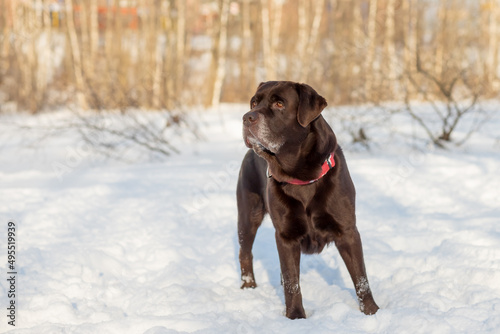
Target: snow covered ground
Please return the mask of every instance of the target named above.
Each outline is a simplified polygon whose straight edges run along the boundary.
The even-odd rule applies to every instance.
[[[208,140],[204,142],[189,142],[181,146],[182,152],[161,163],[125,164],[96,158],[72,135],[47,138],[39,148],[34,137],[0,121],[0,332],[19,333],[320,333],[500,333],[500,153],[498,141],[499,118],[493,119],[463,147],[450,150],[423,150],[403,136],[376,129],[369,134],[382,139],[369,152],[343,144],[351,174],[357,188],[357,217],[363,243],[368,274],[374,296],[381,309],[375,316],[365,316],[359,311],[350,277],[334,246],[329,247],[320,255],[304,256],[301,265],[301,283],[307,319],[291,321],[284,316],[284,300],[273,228],[268,219],[259,231],[254,247],[254,261],[258,289],[240,291],[236,218],[235,188],[239,166],[246,149],[241,138],[241,116],[247,106],[227,105],[218,111],[209,111],[199,115],[201,128]],[[15,221],[17,234],[16,327],[8,326],[7,221]],[[343,136],[337,124],[331,124],[342,142]],[[53,168],[62,164],[68,167],[62,174]],[[403,120],[391,127],[411,126]],[[22,115],[16,122],[34,122]],[[43,115],[40,120],[55,116]]]

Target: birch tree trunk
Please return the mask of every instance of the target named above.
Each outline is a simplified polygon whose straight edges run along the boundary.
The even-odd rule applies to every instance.
[[[414,72],[416,69],[416,60],[417,38],[417,19],[416,17],[418,13],[416,9],[416,5],[410,1],[403,1],[403,12],[405,16],[405,21],[404,37],[405,41],[404,52],[404,58],[405,70],[410,73]]]
[[[108,60],[108,66],[109,64],[109,58],[111,57],[111,53],[113,34],[113,8],[115,8],[115,0],[111,0],[106,2],[107,4],[106,19],[104,35],[105,42],[104,45],[106,57]]]
[[[37,108],[42,106],[47,89],[47,86],[49,82],[49,75],[53,73],[52,54],[52,31],[50,21],[50,14],[48,10],[44,10],[46,0],[42,0],[38,3],[41,9],[41,15],[40,19],[42,23],[41,35],[39,38],[46,41],[43,46],[38,45],[37,55],[38,57],[37,62],[43,65],[35,67],[37,71],[36,84],[36,91],[35,98],[37,102]]]
[[[89,61],[89,67],[88,67],[90,75],[93,76],[95,71],[95,64],[97,63],[97,59],[99,44],[98,15],[98,11],[97,0],[90,0],[89,5],[89,41],[90,45],[89,52],[90,50]]]
[[[241,86],[244,91],[248,91],[253,88],[254,84],[253,83],[254,74],[249,71],[254,66],[250,66],[250,55],[253,54],[252,49],[252,37],[250,21],[250,0],[243,0],[242,7],[242,37],[241,60]]]
[[[386,30],[384,42],[384,48],[386,55],[387,73],[389,82],[389,86],[388,86],[391,91],[395,91],[396,87],[394,87],[395,82],[396,78],[396,68],[397,60],[396,56],[395,37],[395,0],[388,0],[386,14],[386,19],[385,26]]]
[[[8,38],[3,38],[2,43],[0,47],[0,75],[2,75],[2,77],[9,67],[9,63],[8,59],[10,56],[10,44]],[[3,36],[10,34],[10,30],[6,27],[4,27],[3,32]]]
[[[77,101],[79,106],[84,109],[87,109],[88,107],[84,92],[84,83],[82,69],[82,65],[80,49],[74,23],[73,14],[73,0],[65,0],[66,22],[71,50],[72,57],[73,61],[73,68],[75,80]]]
[[[80,23],[80,38],[79,42],[80,46],[80,50],[82,55],[82,64],[83,72],[87,80],[89,79],[92,65],[92,60],[89,56],[90,54],[90,50],[91,44],[90,46],[89,11],[89,6],[81,6],[81,9],[79,13]]]
[[[370,101],[373,97],[373,86],[376,78],[374,65],[374,61],[376,45],[376,24],[378,0],[370,0],[368,22],[368,46],[366,58],[365,63],[365,95]]]
[[[487,65],[488,81],[491,85],[496,78],[499,63],[498,58],[500,55],[498,49],[498,28],[499,26],[498,21],[500,18],[499,14],[500,10],[497,1],[493,1],[495,2],[491,2],[491,6],[489,18],[488,33],[488,42]]]
[[[307,43],[305,51],[305,56],[301,70],[300,81],[303,82],[307,82],[310,73],[312,69],[311,65],[314,61],[314,56],[318,39],[320,25],[324,10],[325,4],[325,0],[315,0],[313,3],[315,8],[313,20],[311,29]],[[303,64],[309,64],[306,66]]]
[[[222,0],[220,14],[220,25],[219,40],[217,54],[216,69],[215,74],[214,87],[211,102],[211,106],[216,107],[219,105],[221,96],[223,82],[224,82],[226,71],[225,69],[226,65],[227,37],[227,31],[229,8],[229,0]]]
[[[272,3],[272,10],[273,14],[271,35],[270,46],[270,60],[268,65],[270,73],[270,79],[277,79],[278,72],[279,66],[279,54],[278,56],[281,27],[283,7],[284,0],[273,0]]]
[[[435,59],[434,70],[435,75],[440,79],[443,71],[444,51],[445,45],[444,45],[447,34],[446,32],[448,23],[446,4],[442,3],[439,7],[438,14],[438,23],[436,43],[436,49],[434,59]]]
[[[166,33],[166,46],[164,66],[164,73],[166,74],[165,83],[165,93],[164,93],[166,101],[165,105],[168,110],[174,107],[176,93],[175,88],[175,82],[176,80],[175,75],[171,75],[176,71],[175,63],[175,54],[169,51],[174,49],[175,32],[173,22],[170,16],[171,8],[170,1],[167,1],[166,6],[166,20],[165,25]]]
[[[261,0],[261,16],[262,24],[261,22],[262,32],[262,37],[263,57],[265,72],[265,81],[276,78],[275,77],[271,52],[271,38],[270,29],[269,6],[269,0]]]
[[[359,0],[356,0],[352,10],[353,20],[349,25],[351,32],[347,34],[349,40],[353,41],[354,47],[346,51],[346,55],[349,59],[347,63],[346,87],[343,90],[345,95],[344,100],[347,101],[357,100],[360,95],[360,88],[365,88],[360,80],[363,65],[362,60],[365,55],[361,53],[366,49],[366,39],[363,30],[363,22],[361,12],[362,6]]]
[[[301,81],[301,77],[303,70],[304,65],[305,67],[305,57],[306,53],[305,53],[307,45],[307,38],[308,34],[307,30],[308,22],[308,18],[306,6],[308,0],[298,0],[298,33],[297,48],[296,53],[297,51],[298,64],[292,64],[297,67],[297,71],[296,75]]]
[[[186,25],[185,18],[186,20],[185,0],[178,0],[177,3],[178,17],[177,24],[176,47],[176,93],[177,97],[183,90],[184,80],[184,67],[185,47]],[[226,22],[227,20],[227,12],[226,14]]]
[[[150,13],[151,9],[148,7],[147,0],[138,0],[138,8],[142,9],[138,11],[138,19],[140,24],[134,38],[135,43],[133,47],[134,59],[133,60],[136,65],[134,67],[134,72],[137,88],[137,97],[142,105],[144,98],[143,96],[147,94],[144,92],[148,90],[148,84],[150,84],[150,74],[154,71],[150,68],[149,59],[145,53],[151,43],[148,39],[148,35],[150,30],[149,25],[151,24]]]
[[[161,98],[162,94],[161,85],[162,72],[164,65],[163,63],[164,59],[163,53],[165,52],[164,45],[167,42],[163,40],[164,35],[158,33],[156,37],[155,58],[155,66],[153,78],[153,93],[152,104],[153,108],[158,109],[162,107]],[[160,8],[160,17],[156,19],[156,32],[162,32],[162,18],[168,16],[169,2],[163,2],[159,4]]]
[[[10,35],[12,31],[11,25],[12,27],[12,19],[14,14],[13,7],[13,2],[11,1],[9,2],[3,2],[2,5],[3,12],[0,13],[0,17],[3,21],[2,34],[3,37],[1,45],[0,54],[0,75],[2,75],[7,71],[9,67],[9,63],[8,59],[10,56],[11,51],[9,38],[5,37]]]
[[[29,3],[21,3],[14,6],[13,19],[13,31],[15,32],[14,47],[15,55],[17,59],[19,73],[18,82],[18,88],[16,92],[19,106],[23,108],[28,108],[32,113],[36,112],[38,108],[37,97],[37,54],[35,46],[39,35],[38,26],[40,25],[35,11]]]

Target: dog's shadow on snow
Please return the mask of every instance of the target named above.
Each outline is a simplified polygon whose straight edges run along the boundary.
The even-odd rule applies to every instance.
[[[276,245],[274,227],[267,216],[258,231],[252,250],[253,256],[255,278],[257,285],[257,289],[262,286],[267,285],[272,285],[284,304],[283,286],[281,286],[281,272],[279,258]],[[318,254],[310,255],[301,254],[301,276],[315,270],[329,286],[337,286],[344,290],[352,290],[352,294],[355,296],[354,288],[346,285],[342,277],[338,267],[334,268],[330,265],[326,263],[322,256]],[[238,272],[240,275],[239,254],[239,246],[237,237],[234,238],[235,250],[235,260]],[[327,246],[336,250],[334,244]],[[339,255],[335,260],[341,259]],[[264,275],[267,274],[267,279]]]

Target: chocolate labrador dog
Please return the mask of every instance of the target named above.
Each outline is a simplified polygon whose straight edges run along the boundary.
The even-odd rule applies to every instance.
[[[355,208],[355,191],[343,153],[332,130],[321,115],[328,102],[308,85],[285,81],[268,81],[260,84],[250,102],[251,110],[243,116],[243,135],[246,145],[250,148],[242,163],[237,189],[239,252],[241,270],[242,288],[256,288],[256,284],[253,269],[252,245],[265,214],[269,213],[275,228],[275,237],[279,255],[286,307],[286,316],[291,319],[305,318],[299,281],[301,252],[308,254],[320,253],[327,244],[334,242],[344,261],[354,284],[361,311],[368,315],[374,314],[379,309],[373,298],[366,275],[360,236],[356,227]]]

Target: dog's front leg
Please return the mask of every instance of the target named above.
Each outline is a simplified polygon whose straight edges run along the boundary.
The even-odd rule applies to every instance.
[[[305,318],[306,317],[302,302],[302,298],[299,281],[300,279],[300,259],[301,253],[300,244],[295,241],[288,241],[283,239],[277,231],[276,236],[276,241],[280,260],[282,279],[282,283],[284,290],[286,309],[286,316],[291,319]]]

